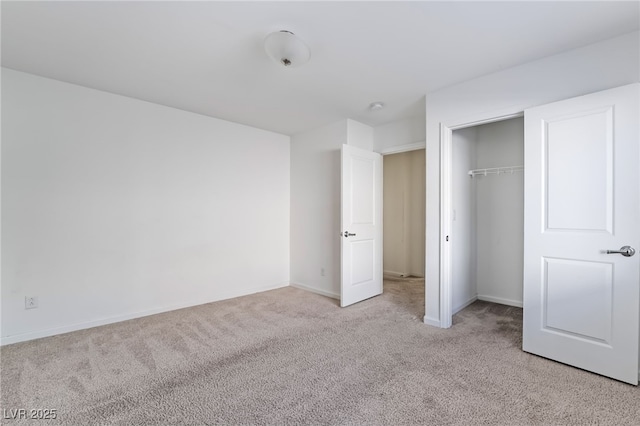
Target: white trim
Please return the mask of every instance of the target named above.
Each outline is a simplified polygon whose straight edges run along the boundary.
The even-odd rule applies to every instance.
[[[463,120],[457,124],[445,126],[453,130],[457,130],[465,128],[478,126],[507,120],[515,118],[519,118],[524,117],[524,106],[522,109],[518,109],[518,112],[506,113],[507,114],[492,115],[487,118],[476,118],[471,121],[467,121]]]
[[[495,297],[482,295],[478,295],[477,298],[478,300],[490,302],[495,303],[522,308],[523,306],[523,302],[519,301]]]
[[[422,149],[426,149],[426,141],[421,141],[413,143],[385,148],[377,152],[383,155],[386,155],[411,151]]]
[[[58,335],[86,329],[115,323],[181,309],[220,301],[257,293],[285,287],[289,285],[286,281],[280,284],[258,287],[238,292],[233,292],[223,297],[207,301],[192,301],[126,314],[109,317],[96,320],[31,332],[7,336],[0,338],[0,346],[12,344],[36,339]]]
[[[441,328],[441,324],[439,320],[430,318],[426,318],[428,317],[426,315],[423,320],[423,322],[427,325],[433,326],[436,327]]]
[[[451,245],[450,242],[452,225],[451,216],[452,202],[451,198],[452,180],[452,129],[447,127],[442,122],[440,125],[440,141],[441,161],[440,168],[441,172],[440,187],[441,194],[440,209],[440,254],[440,317],[439,321],[442,328],[449,328],[452,324],[452,261]]]
[[[474,296],[468,300],[458,307],[452,310],[454,315],[470,305],[480,299],[476,296]]]
[[[314,293],[327,297],[332,298],[338,300],[340,300],[340,295],[336,293],[330,292],[323,290],[318,289],[310,286],[298,283],[292,282],[290,282],[289,286],[296,288]]]

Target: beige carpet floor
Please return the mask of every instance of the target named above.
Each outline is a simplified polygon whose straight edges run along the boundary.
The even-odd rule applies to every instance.
[[[26,423],[7,419],[11,409],[57,409],[56,421],[38,421],[33,424],[100,425],[114,424],[335,425],[589,425],[640,425],[640,389],[520,351],[522,310],[478,301],[457,315],[451,330],[440,330],[423,324],[424,281],[417,279],[385,280],[385,294],[341,310],[336,301],[291,287],[5,347],[1,349],[1,403],[3,423]]]

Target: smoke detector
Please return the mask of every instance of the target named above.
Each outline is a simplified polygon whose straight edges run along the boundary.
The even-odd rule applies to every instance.
[[[371,111],[377,111],[382,109],[383,107],[384,109],[384,103],[380,101],[376,101],[371,103],[368,108]]]

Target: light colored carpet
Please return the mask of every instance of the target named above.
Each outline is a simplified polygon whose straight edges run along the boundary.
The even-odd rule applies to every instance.
[[[640,424],[640,389],[525,353],[520,350],[522,310],[478,301],[456,316],[452,330],[442,330],[423,325],[424,280],[386,280],[384,295],[341,310],[336,301],[291,287],[44,339],[2,347],[1,407],[5,410],[20,408],[55,408],[58,412],[57,424],[89,425],[96,424],[194,424],[257,425],[261,424],[384,425],[424,424],[435,425],[533,425]]]

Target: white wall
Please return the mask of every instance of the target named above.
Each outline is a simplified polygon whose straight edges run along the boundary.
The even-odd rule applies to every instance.
[[[476,168],[476,145],[477,132],[476,128],[472,127],[454,131],[452,137],[452,185],[453,189],[452,194],[453,220],[450,241],[454,255],[452,259],[452,308],[454,313],[476,300],[478,292],[476,279],[477,275],[476,266],[476,198],[475,183],[468,175],[468,171]]]
[[[521,171],[513,174],[480,176],[473,179],[476,193],[477,229],[476,243],[477,263],[476,272],[478,299],[516,306],[522,306],[523,298],[523,264],[524,176]],[[476,135],[477,153],[476,168],[487,168],[524,165],[524,118],[516,118],[494,123],[478,126]]]
[[[347,119],[347,144],[369,151],[373,151],[373,146],[374,128],[351,119]]]
[[[424,183],[425,169],[425,150],[416,150],[384,156],[384,210],[383,215],[384,227],[384,270],[385,274],[400,276],[412,275],[417,276],[424,276],[424,211],[425,189]]]
[[[291,204],[290,208],[291,262],[291,285],[305,289],[334,298],[340,298],[340,242],[341,220],[340,216],[341,196],[341,150],[343,143],[370,150],[373,145],[373,128],[350,119],[346,119],[309,131],[300,133],[291,137]]]
[[[463,124],[522,111],[526,108],[622,85],[640,81],[640,34],[636,32],[546,58],[472,80],[431,93],[426,96],[427,192],[426,232],[427,236],[426,261],[426,290],[425,323],[440,326],[440,207],[440,123],[450,126]]]
[[[339,299],[340,289],[340,205],[341,146],[347,143],[347,121],[343,120],[324,127],[292,136],[291,141],[291,266],[291,285],[308,289]]]
[[[287,136],[19,72],[2,69],[2,343],[9,343],[289,285],[289,140]],[[39,308],[24,310],[24,296],[38,296]]]
[[[425,147],[425,116],[420,116],[396,121],[375,127],[373,135],[373,150],[385,154],[411,149],[421,149]],[[399,147],[404,149],[398,149]]]

